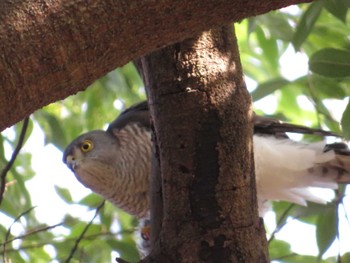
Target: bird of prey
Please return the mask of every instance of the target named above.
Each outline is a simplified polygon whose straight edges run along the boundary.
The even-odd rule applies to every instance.
[[[147,102],[142,102],[124,111],[115,121],[111,123],[106,131],[97,130],[86,133],[75,139],[65,150],[63,160],[82,184],[111,202],[118,207],[141,219],[149,216],[149,200],[148,193],[151,168],[151,140],[150,119]],[[254,123],[254,134],[253,139],[255,168],[257,187],[258,203],[260,215],[264,213],[264,203],[268,200],[282,200],[304,205],[309,201],[325,204],[328,200],[309,191],[310,187],[337,189],[338,183],[350,183],[350,152],[348,146],[344,143],[325,144],[324,142],[312,143],[306,143],[293,141],[287,137],[286,132],[292,132],[325,136],[335,136],[332,132],[284,123],[271,118],[261,117],[255,115],[253,119]]]

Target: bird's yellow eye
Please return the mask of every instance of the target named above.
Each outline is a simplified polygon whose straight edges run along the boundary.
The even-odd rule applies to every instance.
[[[85,153],[91,151],[93,149],[93,145],[92,141],[88,140],[87,140],[83,141],[83,142],[80,147],[81,151]]]

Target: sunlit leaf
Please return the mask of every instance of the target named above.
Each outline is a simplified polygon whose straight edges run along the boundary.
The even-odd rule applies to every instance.
[[[343,134],[344,137],[349,140],[350,138],[350,102],[348,102],[348,103],[342,117],[341,122],[341,123]]]
[[[283,261],[281,262],[286,263],[308,263],[312,262],[323,263],[331,263],[333,262],[322,260],[318,260],[316,257],[307,255],[301,255],[294,253],[293,254],[287,255],[284,257],[282,257]]]
[[[66,202],[68,203],[72,203],[73,201],[73,200],[70,193],[68,189],[59,187],[59,186],[56,185],[54,186],[55,190],[60,197]]]
[[[306,11],[302,16],[300,21],[297,26],[296,30],[294,34],[292,42],[295,49],[295,50],[299,50],[301,46],[312,30],[315,23],[318,18],[323,7],[324,3],[323,1],[316,1],[311,4]]]
[[[17,211],[16,207],[14,207],[13,203],[5,196],[7,195],[5,195],[2,201],[1,206],[1,212],[9,216],[14,218],[18,215],[18,211]]]
[[[11,173],[15,179],[12,186],[9,187],[9,189],[13,189],[16,193],[19,199],[18,200],[18,204],[20,208],[20,204],[24,206],[26,208],[22,211],[29,209],[27,208],[32,207],[31,199],[30,194],[27,188],[26,187],[24,177],[15,170],[17,169],[11,169]],[[13,205],[15,203],[13,199],[12,201]]]
[[[293,35],[293,29],[288,20],[288,15],[277,12],[279,13],[273,12],[271,12],[263,16],[260,16],[256,17],[257,24],[264,27],[274,38],[279,39],[286,41],[290,41]]]
[[[37,247],[39,248],[28,250],[27,253],[28,253],[30,258],[35,259],[36,262],[39,263],[45,263],[50,261],[51,259],[50,255],[42,248],[44,247]]]
[[[277,259],[286,255],[288,255],[292,253],[290,244],[284,241],[275,239],[269,244],[269,255],[271,260]]]
[[[264,97],[273,93],[273,92],[282,88],[287,84],[289,83],[289,81],[285,79],[281,78],[276,78],[278,79],[272,79],[266,82],[261,84],[251,93],[254,102],[255,101],[256,101],[263,98]]]
[[[123,242],[121,242],[115,239],[113,240],[111,239],[107,241],[113,249],[114,250],[118,251],[118,254],[119,252],[121,258],[128,262],[136,262],[140,260],[139,254],[135,246],[135,244],[130,244]]]
[[[325,8],[333,15],[337,18],[344,23],[346,23],[346,17],[348,9],[347,5],[348,1],[346,0],[329,0],[325,1]]]
[[[105,229],[106,227],[108,230],[111,226],[113,221],[113,212],[112,214],[111,209],[107,209],[107,207],[109,207],[108,203],[109,202],[105,203],[104,209],[100,212],[100,217],[101,223]]]
[[[316,74],[311,74],[308,78],[308,80],[311,86],[312,92],[314,92],[314,95],[319,99],[330,99],[328,98],[342,99],[346,97],[347,95],[343,87],[342,87],[340,82],[333,78],[324,77],[324,76]]]
[[[85,205],[89,207],[95,207],[99,205],[103,200],[103,198],[96,194],[92,193],[83,198],[83,199],[78,202],[78,204]]]
[[[54,245],[57,252],[57,254],[56,258],[58,261],[59,262],[66,262],[66,260],[71,251],[72,247],[74,246],[75,240],[76,239],[65,239],[64,241],[60,242],[56,242],[55,245]]]
[[[262,49],[262,54],[268,62],[266,66],[270,68],[273,73],[277,74],[279,65],[279,56],[278,49],[277,40],[270,37],[265,36],[264,32],[258,27],[256,30],[257,40],[258,38],[259,45]]]
[[[143,82],[134,64],[131,62],[120,68],[122,70],[123,74],[126,78],[129,86],[131,89],[135,89],[139,87],[143,87]]]
[[[257,26],[257,17],[251,17],[247,19],[248,23],[247,30],[248,38],[250,34],[254,32]],[[235,29],[236,31],[237,33],[237,29]]]
[[[322,213],[318,218],[316,226],[317,226],[316,231],[316,238],[319,251],[319,255],[318,258],[321,259],[322,255],[326,252],[335,239],[338,232],[338,218],[337,205],[332,205],[334,206],[330,207],[334,209],[325,209]]]
[[[334,120],[329,110],[324,104],[322,101],[317,104],[318,109],[320,109],[322,114],[324,114],[324,118],[323,119],[324,123],[328,128],[331,132],[332,131],[340,136],[344,137],[343,136],[343,134],[340,128],[340,125],[338,121]]]
[[[17,168],[16,170],[20,173],[24,180],[25,181],[26,181],[34,177],[35,176],[35,172],[32,170],[31,166],[32,158],[32,154],[25,152],[20,152],[22,153],[17,156],[14,167],[15,166]]]
[[[64,149],[67,145],[67,141],[65,135],[65,131],[62,125],[62,122],[54,115],[42,110],[43,111],[38,111],[36,114],[40,124],[43,128],[45,132],[45,142],[48,143],[52,143],[60,149]]]
[[[3,166],[6,160],[5,161],[4,145],[4,139],[2,134],[0,134],[0,164],[2,164],[2,166]]]
[[[79,222],[79,219],[74,217],[69,214],[66,214],[63,220],[63,225],[67,227],[71,227],[75,225]]]
[[[79,224],[74,225],[69,236],[71,238],[78,238],[81,234],[82,232],[85,228],[87,224],[88,223],[82,222],[77,223]],[[91,224],[88,229],[85,233],[85,235],[90,235],[97,234],[101,232],[101,226],[96,224]]]
[[[127,213],[123,211],[118,208],[115,209],[118,211],[118,220],[120,224],[122,229],[124,230],[128,230],[133,229],[138,225],[138,222],[134,217]]]
[[[13,250],[15,251],[11,251],[11,253],[7,253],[7,260],[9,260],[9,262],[24,263],[29,262],[25,260],[26,259],[22,257],[19,251]]]
[[[312,202],[308,202],[307,206],[303,206],[295,205],[295,208],[291,211],[290,215],[295,218],[303,222],[311,224],[315,224],[318,219],[319,215],[321,217],[325,210],[329,211],[329,209],[333,211],[334,205],[333,203],[325,204],[320,204]]]
[[[345,253],[345,254],[341,256],[341,262],[350,262],[350,252],[349,252]]]
[[[336,78],[349,77],[350,75],[350,52],[345,50],[341,50],[329,48],[323,49],[313,54],[310,59],[309,64],[310,70],[318,74],[328,77]]]
[[[102,236],[97,238],[86,240],[84,247],[82,247],[82,251],[83,250],[85,255],[85,259],[84,262],[115,262],[115,260],[111,258],[112,249],[104,238]],[[94,252],[99,250],[99,253]]]
[[[304,88],[300,86],[296,83],[290,83],[286,88],[282,89],[279,90],[278,99],[279,99],[278,110],[279,112],[286,113],[286,112],[289,114],[285,114],[288,116],[288,121],[291,122],[299,124],[303,124],[302,119],[303,118],[308,118],[306,117],[306,113],[299,105],[297,99],[298,96],[302,94]]]

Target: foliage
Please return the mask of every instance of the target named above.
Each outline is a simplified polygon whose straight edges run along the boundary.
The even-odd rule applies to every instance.
[[[254,83],[249,88],[252,92],[252,97],[257,106],[256,111],[262,115],[266,109],[259,107],[262,101],[270,99],[276,103],[276,107],[268,107],[267,111],[271,115],[290,122],[330,129],[350,139],[350,104],[343,107],[345,111],[341,120],[342,130],[335,116],[339,110],[333,106],[345,104],[350,92],[350,30],[346,21],[349,5],[348,0],[321,0],[308,5],[302,5],[247,19],[235,26],[240,48],[242,64],[249,83]],[[7,175],[7,188],[1,206],[0,223],[0,254],[13,262],[65,262],[72,255],[70,262],[112,262],[112,251],[116,251],[123,259],[134,261],[138,260],[133,233],[136,223],[135,219],[107,203],[97,212],[97,217],[93,220],[96,207],[103,201],[93,193],[78,199],[70,186],[55,185],[54,192],[67,206],[76,209],[85,208],[85,217],[74,216],[67,212],[58,225],[50,225],[37,215],[32,202],[33,191],[39,191],[47,186],[43,184],[34,188],[29,187],[30,182],[37,174],[31,167],[31,151],[22,151],[18,156],[14,165]],[[81,133],[92,129],[103,128],[117,116],[121,109],[145,98],[143,86],[135,67],[130,63],[123,67],[115,70],[95,82],[86,90],[57,103],[48,106],[32,115],[27,133],[26,140],[33,134],[33,127],[39,127],[44,132],[46,144],[52,144],[62,151],[68,143]],[[339,226],[339,209],[346,187],[341,187],[336,193],[336,201],[324,206],[309,203],[307,208],[280,202],[273,205],[276,217],[276,230],[269,234],[270,258],[280,262],[337,262],[336,257],[321,258],[342,230]],[[319,255],[299,255],[292,250],[291,244],[277,238],[277,233],[290,222],[291,218],[316,226],[316,242],[319,249]],[[4,167],[9,158],[9,154],[17,144],[21,128],[20,122],[0,136],[0,167]],[[309,68],[297,76],[289,77],[286,72],[298,71],[302,64],[294,64],[282,58],[292,59],[294,55],[293,48],[307,60]],[[348,252],[342,256],[342,262],[348,262],[350,257]],[[58,163],[62,160],[54,160]]]

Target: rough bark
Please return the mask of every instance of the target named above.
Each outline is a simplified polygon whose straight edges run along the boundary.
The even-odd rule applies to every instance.
[[[163,215],[162,222],[152,217],[152,227],[162,224],[162,228],[150,256],[143,262],[268,262],[267,247],[264,228],[258,217],[256,202],[255,181],[252,148],[251,100],[244,83],[237,45],[232,27],[227,26],[204,32],[199,36],[157,51],[143,58],[142,65],[158,145],[159,162],[162,179],[163,207]]]
[[[115,68],[122,65],[131,60],[168,44],[184,39],[204,30],[232,21],[238,21],[244,18],[260,14],[294,4],[313,1],[311,0],[267,0],[263,2],[254,0],[219,1],[199,0],[161,1],[147,0],[143,1],[131,0],[108,1],[104,0],[87,1],[79,0],[40,0],[36,1],[26,0],[5,0],[0,3],[0,130],[12,125],[37,109],[52,102],[59,100],[84,89],[95,80]]]

